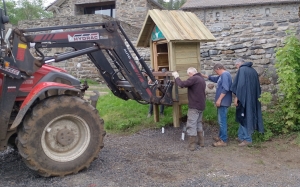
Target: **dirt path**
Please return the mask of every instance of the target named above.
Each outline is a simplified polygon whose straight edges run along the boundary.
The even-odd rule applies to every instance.
[[[38,176],[26,167],[20,159],[16,151],[0,152],[0,169],[1,181],[0,186],[65,186],[92,187],[113,186],[117,187],[130,186],[179,186],[271,186],[299,186],[300,182],[300,148],[296,145],[286,140],[278,139],[264,143],[258,147],[247,147],[239,148],[236,141],[230,141],[228,147],[218,148],[212,147],[212,135],[215,135],[217,129],[206,127],[206,147],[197,150],[193,152],[187,151],[187,140],[181,141],[181,129],[170,127],[165,129],[165,133],[161,134],[161,129],[151,130],[144,130],[138,133],[128,136],[108,134],[105,139],[105,147],[101,152],[98,159],[93,162],[90,168],[81,172],[76,175],[67,176],[63,178],[43,178]]]

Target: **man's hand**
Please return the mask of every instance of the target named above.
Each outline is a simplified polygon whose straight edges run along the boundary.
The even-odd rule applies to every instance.
[[[238,98],[236,96],[234,100],[234,105],[237,106],[238,106]]]
[[[173,71],[175,72],[172,72],[172,77],[173,75],[175,79],[179,77],[179,75],[177,71]]]
[[[218,99],[215,104],[217,106],[215,107],[220,107],[221,105],[221,101],[222,100]]]
[[[201,73],[201,76],[204,78],[208,78],[208,76],[204,74]]]

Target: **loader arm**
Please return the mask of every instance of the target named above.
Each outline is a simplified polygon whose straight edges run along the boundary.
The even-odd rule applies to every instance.
[[[33,73],[43,64],[53,62],[57,62],[86,54],[96,66],[108,86],[114,95],[125,100],[130,99],[145,103],[152,103],[157,104],[172,105],[172,95],[171,93],[173,84],[171,80],[162,85],[156,80],[148,66],[140,56],[118,22],[112,20],[112,22],[65,26],[41,28],[25,29],[21,30],[15,29],[13,33],[14,42],[13,53],[16,58],[17,67],[29,76]],[[61,54],[51,57],[45,57],[40,48],[60,48],[62,47],[72,47],[74,51]],[[55,33],[39,34],[27,34],[29,33],[62,29],[68,29],[92,27],[102,27],[99,29],[75,30]],[[29,51],[29,43],[33,44],[37,52],[40,56],[39,60],[33,58]],[[124,39],[129,45],[129,46],[139,60],[139,65],[135,60],[125,44]],[[149,86],[145,74],[151,79],[154,85]],[[157,91],[161,92],[162,96],[156,97]],[[142,68],[145,72],[141,72]],[[23,49],[22,53],[19,51]]]

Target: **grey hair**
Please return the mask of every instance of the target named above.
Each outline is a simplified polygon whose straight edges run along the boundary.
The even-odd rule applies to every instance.
[[[198,72],[197,71],[196,68],[192,67],[189,67],[187,70],[187,74],[192,73],[194,74]]]
[[[221,69],[225,70],[225,67],[221,64],[217,63],[219,64],[215,64],[213,68],[214,70],[218,70]]]
[[[244,59],[239,58],[234,61],[235,65],[240,64],[241,64],[245,63]]]

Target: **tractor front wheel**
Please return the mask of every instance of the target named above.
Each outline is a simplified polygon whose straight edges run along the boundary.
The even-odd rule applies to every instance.
[[[85,168],[88,168],[91,162],[98,157],[99,152],[103,146],[103,138],[105,134],[103,127],[103,121],[99,116],[98,111],[87,102],[77,97],[65,96],[56,96],[44,100],[33,108],[32,112],[26,116],[22,126],[19,128],[18,135],[18,149],[23,158],[27,166],[36,171],[43,176],[64,176],[69,174],[76,173]]]

